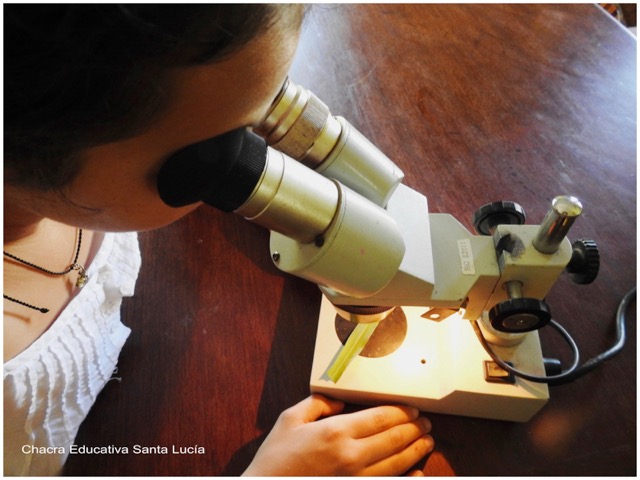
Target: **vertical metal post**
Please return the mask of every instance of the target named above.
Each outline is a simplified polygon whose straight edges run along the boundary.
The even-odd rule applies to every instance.
[[[555,253],[566,236],[575,219],[582,213],[582,204],[578,199],[572,196],[558,196],[552,200],[552,207],[548,212],[543,221],[533,241],[534,246],[540,253],[549,254]]]

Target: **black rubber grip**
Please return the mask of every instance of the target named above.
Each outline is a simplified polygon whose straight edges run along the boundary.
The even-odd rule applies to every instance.
[[[234,211],[244,203],[254,190],[262,175],[266,164],[267,148],[266,142],[262,138],[245,128],[240,128],[210,139],[190,145],[173,154],[160,169],[157,182],[158,190],[161,198],[168,206],[179,207],[201,201],[226,212]]]

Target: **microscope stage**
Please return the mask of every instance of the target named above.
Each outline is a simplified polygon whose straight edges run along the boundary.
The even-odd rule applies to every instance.
[[[438,322],[423,318],[426,307],[403,307],[397,316],[406,318],[406,324],[392,352],[388,353],[389,348],[366,349],[353,359],[336,383],[329,379],[326,372],[343,346],[336,329],[346,321],[336,317],[336,309],[324,295],[321,306],[310,384],[311,391],[356,404],[374,405],[395,403],[413,405],[423,411],[511,421],[527,421],[544,406],[549,397],[547,385],[515,378],[511,384],[503,380],[504,371],[495,366],[477,338],[470,323],[456,314]],[[515,347],[494,347],[494,351],[505,361],[512,363],[517,369],[537,375],[545,375],[538,333],[532,331]],[[384,320],[377,329],[370,341],[374,342],[376,334],[388,320]],[[490,380],[484,379],[488,373]],[[381,334],[384,343],[385,334]]]

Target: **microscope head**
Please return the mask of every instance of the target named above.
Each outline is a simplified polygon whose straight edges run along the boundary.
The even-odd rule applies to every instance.
[[[521,331],[543,327],[551,316],[543,299],[567,265],[576,270],[593,269],[593,264],[581,266],[580,257],[594,257],[588,250],[570,247],[565,233],[583,209],[576,198],[566,196],[555,199],[552,208],[540,227],[523,225],[525,212],[513,202],[500,202],[480,209],[474,222],[480,235],[473,235],[449,215],[429,213],[426,197],[402,184],[403,174],[399,168],[343,118],[331,116],[328,108],[310,92],[288,80],[263,121],[254,131],[244,127],[187,147],[171,156],[160,170],[157,183],[160,196],[169,205],[177,207],[200,201],[222,210],[235,213],[271,230],[271,258],[278,269],[316,283],[347,320],[360,323],[379,321],[400,305],[427,306],[433,312],[426,318],[446,318],[440,313],[461,311],[465,319],[476,320],[487,312],[498,319],[491,322],[494,328]],[[539,313],[530,314],[533,300]]]

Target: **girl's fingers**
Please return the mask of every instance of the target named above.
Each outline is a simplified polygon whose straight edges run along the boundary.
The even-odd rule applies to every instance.
[[[359,439],[361,447],[366,451],[371,452],[370,463],[386,457],[393,453],[403,450],[410,444],[429,433],[431,429],[431,424],[427,418],[419,418],[415,421],[395,426],[387,430],[368,437]],[[375,452],[380,452],[379,456],[375,457]]]
[[[340,413],[344,407],[344,403],[339,401],[333,400],[318,394],[313,394],[297,404],[284,411],[280,417],[282,421],[298,424],[303,424],[313,422],[323,417],[334,415]]]
[[[419,412],[417,408],[405,406],[381,406],[371,408],[348,414],[342,416],[343,420],[350,423],[350,430],[354,438],[365,438],[386,431],[395,426],[414,421],[418,418]]]
[[[397,475],[397,472],[405,472],[421,460],[434,449],[434,441],[431,436],[427,435],[417,439],[402,450],[378,461],[364,469],[360,474],[366,476],[382,476]],[[414,471],[411,476],[418,476],[419,471]]]

